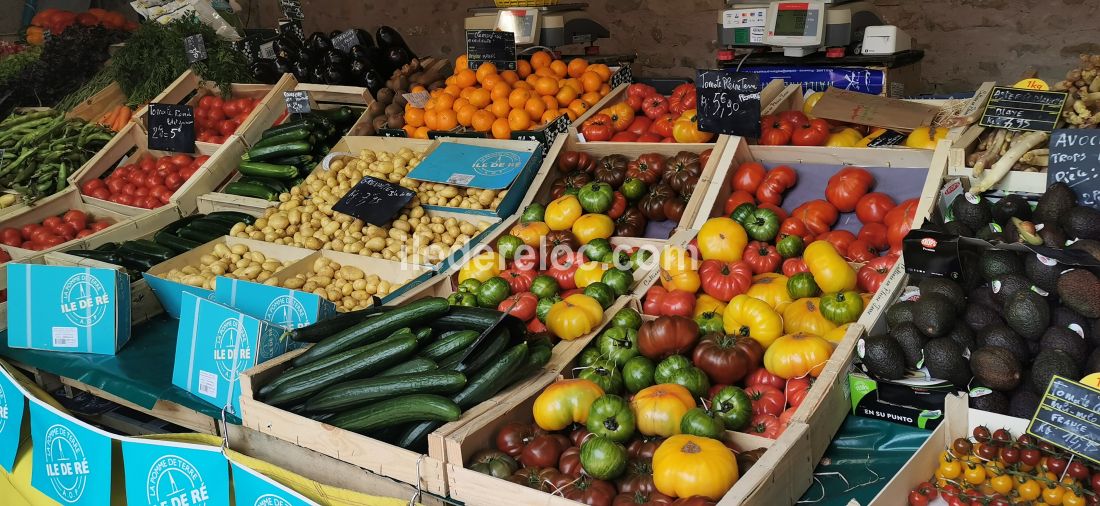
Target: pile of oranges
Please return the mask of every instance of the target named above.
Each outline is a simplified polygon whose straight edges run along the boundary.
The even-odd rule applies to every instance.
[[[433,91],[423,109],[406,104],[404,115],[405,129],[409,137],[426,139],[429,131],[463,129],[487,133],[498,139],[510,139],[513,131],[530,130],[552,121],[564,114],[573,122],[610,92],[611,69],[605,64],[589,64],[585,59],[576,58],[568,62],[553,59],[549,52],[539,51],[528,60],[518,60],[516,70],[499,71],[493,63],[483,63],[475,70],[468,67],[466,54],[456,58],[454,74],[445,80],[445,87]],[[410,92],[427,91],[422,87],[414,87]]]

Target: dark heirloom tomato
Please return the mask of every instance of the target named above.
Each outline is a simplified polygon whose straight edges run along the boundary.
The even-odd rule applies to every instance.
[[[666,170],[662,180],[670,185],[674,190],[679,191],[683,186],[686,179],[692,176],[699,177],[702,171],[702,167],[699,162],[699,155],[686,151],[681,151],[668,160]]]
[[[692,359],[695,366],[704,371],[713,383],[732,384],[740,380],[757,367],[763,358],[764,350],[755,339],[744,337],[726,335],[722,333],[711,333],[704,336],[696,346],[692,354]]]
[[[687,205],[687,200],[684,196],[677,195],[665,201],[662,209],[667,218],[667,219],[678,222],[682,217]]]
[[[591,177],[588,173],[582,172],[575,172],[562,177],[555,181],[551,187],[551,194],[554,199],[558,198],[566,194],[571,194],[576,195],[584,185],[592,181]]]
[[[512,457],[519,457],[527,443],[536,437],[545,433],[542,429],[533,424],[526,424],[518,422],[509,422],[497,432],[496,441],[497,449],[506,453]]]
[[[633,458],[628,461],[626,472],[623,476],[616,481],[620,493],[651,492],[656,492],[656,488],[653,482],[653,474],[651,458]]]
[[[633,459],[652,459],[653,455],[665,439],[658,436],[641,436],[640,438],[636,438],[627,445],[628,456]]]
[[[625,237],[640,237],[644,235],[647,222],[646,218],[640,210],[633,207],[629,207],[624,211],[622,215],[615,220],[615,228],[614,235]]]
[[[642,355],[654,360],[662,359],[671,355],[685,353],[693,347],[698,337],[698,326],[691,318],[679,316],[661,316],[656,319],[644,322],[638,332],[638,347]]]
[[[616,154],[602,157],[597,164],[594,176],[596,181],[607,183],[616,188],[622,185],[626,177],[627,171],[627,167],[630,161],[626,156]]]
[[[592,172],[595,167],[595,159],[587,153],[572,151],[563,151],[558,159],[558,168],[563,173],[568,173],[576,171],[583,172]]]
[[[626,170],[626,176],[643,180],[649,187],[658,182],[664,175],[666,166],[666,160],[662,155],[655,153],[642,154],[636,159],[628,163]]]
[[[668,218],[664,211],[664,206],[667,201],[677,196],[677,192],[669,185],[663,183],[652,187],[649,193],[641,199],[638,206],[640,210],[647,219],[655,221],[664,221]]]
[[[555,468],[535,468],[531,467],[518,470],[508,479],[513,482],[527,487],[545,492],[550,492],[557,488],[556,484],[563,478],[567,478]]]
[[[616,494],[615,486],[609,482],[592,478],[584,474],[578,479],[570,479],[563,475],[559,480],[558,485],[565,498],[573,501],[592,506],[610,506]]]
[[[519,465],[512,457],[501,451],[485,449],[478,452],[468,464],[471,470],[492,476],[501,479],[507,479],[518,469]]]
[[[576,445],[565,450],[560,456],[558,464],[558,470],[564,475],[576,478],[580,476],[583,470],[581,465],[580,456],[580,448]]]

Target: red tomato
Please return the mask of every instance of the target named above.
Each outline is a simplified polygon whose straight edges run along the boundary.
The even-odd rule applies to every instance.
[[[176,154],[168,157],[172,165],[177,168],[186,166],[191,164],[194,160],[191,156],[184,154]]]
[[[81,189],[82,193],[88,194],[98,188],[105,188],[106,186],[105,182],[100,179],[92,179],[82,184]]]
[[[199,142],[210,142],[213,135],[207,130],[203,129],[197,134],[196,139]]]
[[[876,248],[872,246],[867,242],[858,239],[850,243],[850,244],[845,256],[849,261],[853,262],[862,263],[870,261],[878,256]]]
[[[176,173],[171,173],[166,176],[164,183],[167,188],[172,191],[179,189],[184,181],[184,178],[180,174]]]
[[[209,109],[214,108],[214,104],[221,102],[220,98],[214,95],[207,95],[202,97],[199,101],[199,107],[203,109]]]
[[[222,111],[224,116],[229,118],[236,117],[240,112],[240,102],[237,100],[227,100],[223,102]]]
[[[816,240],[825,240],[829,242],[835,247],[838,252],[847,252],[850,246],[856,239],[854,234],[846,230],[836,230],[819,235]]]
[[[111,193],[115,194],[122,193],[127,183],[121,180],[117,179],[112,179],[107,182],[107,188]]]
[[[88,228],[93,231],[99,231],[109,227],[114,224],[113,220],[107,219],[103,219],[89,223]]]
[[[859,199],[855,208],[857,216],[862,223],[882,223],[886,214],[897,205],[894,200],[886,194],[878,192],[873,192],[865,195]]]
[[[784,393],[788,403],[793,408],[797,408],[804,400],[808,394],[812,384],[812,378],[807,378],[792,378],[787,381],[784,388]]]
[[[173,192],[163,185],[159,185],[152,187],[149,191],[149,196],[156,198],[160,203],[168,203],[171,196],[172,196]]]
[[[71,223],[63,222],[56,227],[56,233],[67,240],[70,240],[76,237],[77,229]]]
[[[215,135],[211,137],[209,142],[215,144],[220,144],[224,143],[225,139],[225,136]]]
[[[887,228],[885,224],[872,222],[874,223],[867,223],[858,231],[857,239],[865,242],[877,250],[884,250],[888,248],[889,244],[887,240]]]
[[[7,227],[0,231],[0,242],[6,245],[18,247],[22,240],[22,234],[17,228]]]
[[[227,119],[219,124],[219,132],[224,136],[229,136],[233,134],[237,129],[241,122],[239,119]]]
[[[160,199],[153,196],[147,196],[142,203],[144,208],[149,209],[153,209],[159,207],[163,204]]]
[[[73,209],[68,211],[62,216],[62,220],[72,225],[77,231],[86,228],[87,220],[87,215],[82,211]]]
[[[134,198],[131,194],[123,193],[120,195],[116,195],[116,202],[123,205],[132,206],[134,202]]]
[[[769,372],[765,368],[760,367],[748,375],[745,380],[745,385],[750,387],[759,385],[770,386],[777,389],[783,389],[787,381],[782,378]]]
[[[76,236],[78,238],[82,238],[86,237],[95,233],[95,231],[89,229],[85,229],[80,231],[79,231]]]
[[[864,169],[855,167],[844,167],[830,178],[825,189],[826,199],[841,212],[851,212],[856,209],[858,201],[867,194],[875,182],[874,176]]]
[[[193,166],[191,167],[180,170],[180,175],[185,181],[189,179],[199,168]]]
[[[205,163],[211,157],[208,155],[201,155],[194,158],[193,165],[200,166]]]
[[[24,240],[30,240],[35,233],[37,231],[43,228],[42,224],[28,224],[21,227],[20,231]]]
[[[142,158],[140,162],[140,167],[143,171],[147,172],[151,171],[156,167],[157,161],[151,154],[146,153]]]
[[[749,426],[745,429],[748,433],[772,439],[776,439],[784,430],[777,416],[766,414],[756,414],[750,421]]]
[[[166,156],[158,159],[156,163],[156,169],[171,169],[176,168],[172,161],[172,156]],[[153,171],[146,171],[151,173]]]
[[[56,226],[62,223],[62,219],[58,216],[50,216],[42,221],[42,225],[46,228],[53,230]]]
[[[132,194],[132,195],[136,197],[143,197],[148,195],[149,189],[147,186],[136,186]]]
[[[104,188],[98,188],[87,194],[88,196],[102,200],[107,200],[111,197],[112,193],[108,189]]]
[[[147,188],[151,188],[160,185],[164,185],[164,176],[157,174],[151,174],[147,175],[144,181],[144,186]],[[171,172],[170,170],[166,172]]]
[[[0,249],[0,263],[4,263],[10,261],[12,259],[10,255],[6,250]]]
[[[251,112],[254,107],[254,103],[252,99],[246,98],[238,98],[233,101],[236,102],[238,112],[234,117],[242,120],[248,116]]]

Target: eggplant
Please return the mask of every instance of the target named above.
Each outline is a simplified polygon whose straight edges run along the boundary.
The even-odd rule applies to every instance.
[[[283,58],[277,57],[274,61],[274,65],[275,69],[279,74],[294,73],[293,66],[290,60]]]
[[[323,66],[324,70],[324,84],[335,85],[341,85],[349,82],[349,73],[346,65],[342,64],[329,64]]]
[[[348,57],[342,51],[335,49],[329,49],[324,55],[322,60],[325,65],[335,64],[342,65],[346,65],[349,61]]]
[[[354,31],[359,41],[359,45],[369,47],[374,47],[375,43],[373,38],[370,33],[362,29],[356,28]]]
[[[359,78],[366,74],[367,71],[372,70],[369,62],[364,58],[352,58],[348,68],[349,74],[353,79]]]
[[[313,69],[307,60],[296,60],[291,65],[291,71],[295,78],[300,82],[309,82]]]
[[[385,79],[380,76],[376,69],[368,69],[362,77],[357,80],[356,84],[369,90],[373,95],[379,93],[377,92],[385,86]]]
[[[396,68],[400,68],[411,61],[411,56],[404,48],[396,47],[391,47],[386,50],[386,58],[390,65]]]
[[[340,30],[333,30],[329,32],[328,36],[330,40],[335,38],[342,33]]]
[[[250,72],[255,80],[262,83],[272,84],[278,81],[281,75],[277,70],[273,61],[265,60],[255,60],[249,67]]]
[[[330,39],[320,32],[313,32],[307,40],[306,46],[312,51],[317,54],[324,54],[324,52],[332,48],[332,44]]]
[[[272,42],[272,49],[276,57],[290,58],[301,50],[301,45],[294,39],[290,37],[277,37]]]
[[[288,22],[284,23],[280,23],[278,27],[278,33],[284,38],[288,40],[292,40],[300,44],[304,42],[301,32],[301,24],[297,22]]]
[[[300,61],[306,63],[310,66],[314,66],[318,63],[318,59],[313,52],[305,48],[301,48],[291,59],[295,61]]]
[[[325,65],[317,65],[312,68],[308,78],[307,82],[315,84],[325,84]]]
[[[409,60],[416,57],[414,53],[405,42],[398,31],[391,27],[383,25],[378,28],[377,33],[377,39],[380,47],[389,48],[401,48],[405,50]]]
[[[377,70],[379,74],[387,77],[390,77],[398,67],[394,67],[387,58],[382,49],[377,47],[370,47],[362,49],[366,55],[373,68]]]

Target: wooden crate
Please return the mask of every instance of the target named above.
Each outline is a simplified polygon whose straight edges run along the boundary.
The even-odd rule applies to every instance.
[[[348,106],[362,109],[358,118],[345,135],[364,135],[365,126],[369,124],[369,118],[366,113],[366,109],[374,100],[367,88],[347,86],[336,86],[300,83],[290,74],[285,74],[280,81],[280,89],[265,101],[263,110],[253,114],[252,123],[247,131],[240,134],[246,144],[250,146],[259,140],[263,132],[269,128],[283,122],[286,116],[286,104],[282,92],[292,90],[309,92],[311,98],[320,110],[336,108],[342,106]]]
[[[45,253],[33,252],[4,246],[3,249],[8,252],[12,257],[12,262],[31,264],[45,264]],[[0,264],[0,290],[4,295],[4,299],[0,304],[0,331],[7,330],[7,272],[6,263]]]
[[[104,219],[114,220],[114,224],[107,228],[88,236],[71,240],[42,252],[56,251],[63,248],[80,248],[96,242],[99,236],[119,230],[124,230],[133,225],[130,216],[83,202],[79,193],[71,188],[59,194],[58,198],[46,203],[29,208],[23,212],[6,216],[0,219],[0,229],[8,227],[18,228],[28,224],[38,224],[48,217],[53,216],[59,216],[70,210],[79,210],[88,214],[89,222]],[[10,253],[18,250],[25,255],[34,254],[31,251],[13,247],[5,247]]]
[[[422,265],[398,262],[356,254],[339,252],[328,250],[319,250],[299,260],[280,271],[279,277],[282,282],[299,274],[309,276],[314,272],[313,267],[315,261],[320,258],[327,258],[343,266],[353,266],[362,269],[367,275],[375,274],[396,288],[380,298],[383,303],[387,303],[404,293],[429,279],[435,272],[429,267]],[[340,301],[331,301],[339,305]]]
[[[973,125],[955,139],[949,151],[947,176],[963,178],[974,184],[981,179],[981,174],[975,174],[974,169],[967,160],[969,156],[977,150],[980,143],[980,137],[988,128],[977,125]],[[1046,172],[1027,172],[1011,170],[997,184],[992,187],[990,191],[1013,191],[1039,194],[1044,193],[1048,185]]]
[[[66,118],[77,118],[82,119],[88,122],[95,123],[107,113],[126,103],[127,97],[120,87],[116,82],[112,83],[76,106],[66,114]]]

